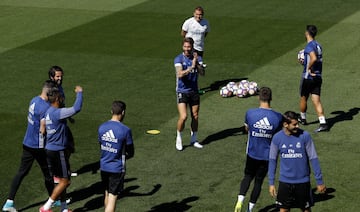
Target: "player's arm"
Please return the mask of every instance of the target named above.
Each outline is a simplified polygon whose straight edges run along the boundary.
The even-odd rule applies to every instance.
[[[76,94],[76,98],[75,102],[73,106],[68,108],[61,108],[60,111],[60,119],[64,119],[72,116],[79,112],[81,112],[80,111],[82,107],[82,91],[83,91],[81,87],[80,86],[76,86],[75,89]]]
[[[134,157],[135,150],[132,137],[132,133],[130,129],[127,134],[126,141],[125,151],[125,155],[126,159],[130,159],[130,158]]]
[[[175,66],[177,78],[181,78],[188,75],[192,70],[194,68],[196,67],[191,67],[193,66],[186,68],[188,69],[183,70],[183,68],[181,64],[176,64]]]
[[[184,39],[187,33],[187,31],[184,31],[183,28],[181,31],[181,35]]]
[[[315,76],[314,72],[313,74],[312,71],[312,67],[316,61],[317,59],[317,57],[314,51],[311,51],[309,54],[309,61],[307,65],[307,69],[309,73],[313,76]]]
[[[276,169],[277,165],[278,149],[277,145],[272,142],[271,143],[270,147],[269,160],[268,178],[269,182],[269,192],[272,197],[276,197],[275,178]]]
[[[193,55],[194,57],[192,62],[192,66],[196,68],[197,72],[202,76],[206,75],[205,74],[205,67],[203,65],[202,58],[198,56],[197,52],[194,52]]]

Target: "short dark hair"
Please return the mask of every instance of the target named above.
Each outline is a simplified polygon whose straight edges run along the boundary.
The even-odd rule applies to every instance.
[[[261,87],[259,91],[259,99],[260,101],[269,102],[272,100],[272,92],[270,88],[268,87]]]
[[[121,101],[114,101],[112,104],[112,114],[117,115],[119,115],[125,112],[126,108],[126,106],[125,102]]]
[[[204,11],[203,7],[199,6],[198,5],[195,9],[195,12],[197,10],[202,12],[203,14],[204,12]]]
[[[299,116],[299,114],[292,111],[288,111],[284,113],[283,116],[283,122],[289,124],[293,121],[291,120],[298,120]]]
[[[311,37],[315,38],[315,37],[317,33],[317,27],[314,25],[307,25],[306,28],[307,33],[308,32]]]
[[[61,92],[60,91],[56,85],[55,87],[54,87],[48,91],[47,96],[48,96],[48,100],[51,104],[55,102],[58,99],[63,98],[63,96]]]
[[[183,40],[183,44],[186,43],[190,43],[193,48],[194,42],[194,40],[190,37],[185,37]]]
[[[64,72],[63,71],[63,69],[59,66],[53,65],[55,66],[50,67],[49,72],[48,70],[49,79],[53,78],[55,76],[55,72],[58,71]]]
[[[54,81],[50,80],[46,80],[43,85],[43,89],[46,89],[47,91],[48,92],[55,87],[57,87],[56,83]]]

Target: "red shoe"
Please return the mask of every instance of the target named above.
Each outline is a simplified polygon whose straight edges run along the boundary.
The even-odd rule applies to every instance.
[[[43,206],[39,209],[39,212],[52,212],[52,210],[51,209],[47,210],[44,209]]]

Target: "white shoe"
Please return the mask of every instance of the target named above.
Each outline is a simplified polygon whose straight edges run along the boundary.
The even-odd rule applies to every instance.
[[[199,142],[195,141],[196,142],[191,142],[191,146],[192,144],[195,148],[199,148],[199,149],[203,148],[203,144],[202,146]]]
[[[183,150],[182,141],[181,139],[177,138],[176,141],[176,148],[178,151],[182,151]]]

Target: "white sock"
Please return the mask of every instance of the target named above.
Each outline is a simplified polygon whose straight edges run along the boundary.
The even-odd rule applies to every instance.
[[[181,136],[182,133],[181,132],[177,130],[177,139],[181,139],[180,140],[182,139],[182,134]]]
[[[43,207],[45,211],[46,210],[49,210],[54,202],[54,200],[52,200],[49,196],[49,198],[46,203],[45,203]]]
[[[246,197],[242,195],[238,195],[238,202],[243,202],[245,198]]]
[[[300,112],[301,119],[306,119],[306,113],[304,112]]]
[[[197,132],[195,132],[191,131],[191,143],[197,142]]]
[[[248,207],[249,211],[250,212],[251,212],[255,205],[255,203],[253,203],[249,202],[249,209]]]
[[[324,116],[319,116],[321,117],[318,117],[320,124],[326,124],[326,120]]]

